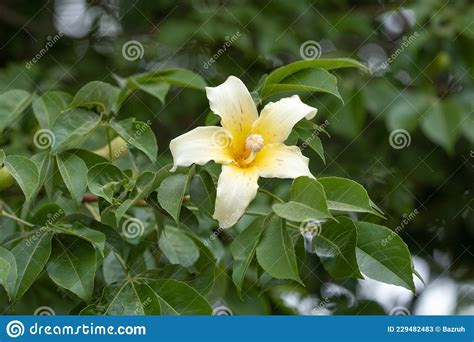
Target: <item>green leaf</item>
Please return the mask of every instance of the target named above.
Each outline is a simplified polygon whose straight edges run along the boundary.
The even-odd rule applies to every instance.
[[[216,187],[212,178],[210,174],[206,170],[201,170],[198,175],[194,175],[191,181],[189,190],[191,199],[196,206],[203,212],[212,218],[214,211],[216,196]]]
[[[285,221],[277,216],[274,216],[269,219],[267,228],[266,227],[261,240],[257,247],[256,252],[258,262],[265,271],[273,277],[279,279],[291,279],[296,281],[302,283],[298,273],[298,269],[295,251],[293,241],[287,230]]]
[[[27,201],[30,201],[35,194],[37,188],[39,183],[39,172],[38,168],[34,162],[27,158],[22,156],[16,155],[6,156],[3,162],[5,167],[17,182],[24,194]]]
[[[238,292],[239,296],[242,296],[242,288],[247,271],[255,255],[256,249],[264,229],[265,217],[261,217],[256,219],[234,239],[230,247],[234,260],[232,278]]]
[[[329,70],[344,68],[358,68],[362,70],[367,71],[367,67],[355,60],[348,58],[338,58],[334,59],[319,59],[300,61],[288,64],[273,71],[267,78],[265,82],[265,86],[269,84],[279,83],[282,80],[292,74],[297,72],[301,70],[312,68],[319,68]]]
[[[301,147],[302,151],[306,146],[308,146],[314,151],[318,154],[318,155],[323,161],[325,163],[324,149],[321,140],[318,135],[320,131],[314,131],[298,130],[299,138],[302,143]]]
[[[87,174],[88,170],[86,165],[83,160],[73,154],[69,153],[65,153],[57,156],[57,160],[58,168],[63,180],[71,195],[74,200],[78,206],[81,204],[83,196],[87,188]]]
[[[31,157],[31,159],[36,165],[39,171],[38,184],[34,193],[33,197],[35,197],[39,192],[41,188],[45,183],[49,173],[53,166],[51,155],[49,151],[45,151],[36,154]],[[47,189],[47,194],[50,194]]]
[[[93,110],[99,113],[109,113],[115,108],[113,108],[117,100],[120,89],[110,84],[99,81],[94,81],[86,84],[76,93],[69,107],[82,107]]]
[[[159,70],[146,73],[138,75],[133,77],[133,79],[141,84],[153,83],[158,82],[164,82],[176,86],[191,88],[199,90],[204,90],[206,83],[204,79],[199,75],[189,70],[185,69],[178,69],[171,69]]]
[[[0,283],[5,289],[10,300],[12,300],[14,295],[15,288],[17,276],[17,266],[15,258],[13,253],[2,247],[0,247]]]
[[[183,282],[171,279],[164,280],[159,280],[151,282],[148,284],[160,298],[162,313],[164,315],[211,315],[212,311],[211,307],[204,297],[200,295],[197,291],[185,283]]]
[[[53,202],[46,202],[41,205],[34,213],[30,219],[30,222],[36,225],[41,226],[45,226],[49,227],[60,222],[63,217],[65,216],[64,211],[59,205]]]
[[[316,253],[320,258],[325,269],[335,278],[346,278],[351,277],[362,278],[357,262],[356,254],[357,240],[357,230],[355,225],[350,219],[343,217],[337,217],[338,222],[333,221],[329,221],[323,224],[315,236],[313,242],[316,248]]]
[[[93,112],[83,109],[72,109],[63,113],[57,118],[52,127],[52,131],[54,135],[54,143],[52,147],[52,152],[59,152],[71,148],[76,148],[88,138],[88,134],[95,128],[96,128],[100,121],[100,117]]]
[[[109,253],[104,259],[102,265],[102,270],[104,278],[105,284],[109,285],[113,283],[116,283],[126,278],[126,273],[123,267],[119,261],[115,253]]]
[[[341,96],[338,91],[337,82],[336,77],[324,69],[316,68],[306,69],[295,72],[276,83],[268,83],[268,78],[261,96],[264,98],[283,92],[322,92],[331,94],[342,100]]]
[[[51,251],[51,244],[52,234],[47,231],[39,231],[40,234],[31,235],[30,237],[23,240],[13,248],[12,252],[15,258],[17,265],[17,277],[15,289],[13,297],[15,301],[19,300],[33,283],[48,261]]]
[[[216,260],[211,250],[207,246],[209,245],[203,243],[200,238],[196,236],[190,232],[186,232],[187,236],[193,240],[199,250],[199,258],[194,264],[194,266],[196,277],[186,282],[191,286],[199,292],[199,293],[206,294],[213,288],[215,282],[216,272]]]
[[[74,222],[72,226],[55,226],[55,230],[59,233],[65,234],[77,237],[82,239],[88,242],[94,246],[101,254],[103,257],[104,252],[106,237],[103,233],[97,230],[89,228],[85,226],[79,222]]]
[[[127,281],[122,284],[108,286],[104,291],[107,302],[105,314],[110,315],[156,315],[161,313],[160,304],[160,299],[152,288],[146,284],[139,284],[131,281]]]
[[[328,201],[328,206],[330,210],[346,211],[353,212],[364,212],[371,213],[378,216],[381,216],[374,208],[365,188],[361,185],[349,179],[337,177],[324,177],[317,180],[323,185]]]
[[[168,212],[178,225],[179,223],[179,218],[182,204],[185,193],[189,180],[189,176],[182,174],[176,174],[168,177],[161,183],[158,189],[158,201],[162,208]]]
[[[81,239],[69,239],[62,241],[59,240],[53,244],[53,248],[50,259],[46,268],[50,278],[59,286],[72,292],[86,302],[89,302],[92,296],[94,285],[94,280],[97,266],[96,259],[96,253],[91,244]]]
[[[158,147],[155,135],[147,123],[139,121],[137,121],[133,118],[131,118],[120,121],[111,120],[110,123],[112,128],[126,141],[133,146],[145,153],[152,162],[156,161],[158,151]]]
[[[151,193],[154,189],[156,174],[152,172],[146,171],[141,174],[136,181],[135,187],[136,193],[133,197],[126,200],[116,209],[115,214],[117,225],[119,223],[123,216],[137,201],[146,197]]]
[[[460,114],[462,109],[460,109],[458,105],[450,101],[446,101],[441,104],[437,102],[433,104],[431,108],[426,113],[421,123],[421,127],[425,135],[433,142],[441,146],[451,155],[454,151],[454,145],[459,133],[461,125],[460,126],[461,119]]]
[[[412,260],[407,246],[395,232],[385,227],[367,222],[355,222],[357,229],[358,236],[357,249],[357,259],[361,272],[368,277],[386,283],[401,286],[415,292],[415,287],[413,279]]]
[[[160,100],[163,105],[165,102],[165,98],[170,88],[170,84],[165,82],[159,81],[155,81],[147,83],[140,80],[141,79],[130,78],[127,84],[128,89],[131,91],[138,89],[142,90],[152,96]]]
[[[110,163],[102,163],[94,166],[90,169],[87,174],[87,183],[90,191],[94,194],[105,199],[110,203],[113,204],[113,195],[118,191],[125,176],[121,170],[116,166]]]
[[[291,188],[290,197],[290,202],[274,204],[272,207],[273,211],[280,217],[293,221],[300,222],[324,218],[331,218],[332,216],[329,211],[325,193],[322,185],[314,179],[307,177],[297,177],[294,181]]]
[[[109,160],[90,151],[83,149],[72,149],[68,151],[82,159],[85,163],[88,169],[98,164],[108,162]]]
[[[159,246],[164,255],[165,255],[172,264],[179,264],[185,267],[190,267],[199,259],[199,250],[194,241],[185,234],[182,230],[169,226],[165,226],[164,230],[161,235],[159,241]]]
[[[287,145],[292,146],[297,144],[299,137],[298,131],[297,133],[296,130],[292,130],[290,133],[290,134],[287,139],[286,139],[284,143]]]
[[[33,112],[38,122],[40,127],[44,129],[50,129],[57,118],[72,100],[72,96],[67,93],[59,91],[50,91],[45,93],[41,96],[35,99],[32,104]]]
[[[404,129],[410,132],[414,131],[417,127],[420,121],[420,116],[426,115],[432,99],[432,95],[424,92],[405,91],[402,96],[393,99],[393,102],[387,102],[387,98],[381,98],[384,107],[382,108],[381,112],[387,111],[387,115],[385,120],[388,128],[391,131],[398,129]],[[390,104],[388,109],[386,108],[388,103]],[[392,87],[391,91],[394,92],[394,88]]]
[[[32,97],[27,91],[14,89],[15,90],[10,90],[0,94],[0,132],[2,132],[5,128],[10,126],[14,123],[30,104]]]

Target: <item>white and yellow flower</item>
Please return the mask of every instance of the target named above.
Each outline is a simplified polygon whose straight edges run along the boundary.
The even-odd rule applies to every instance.
[[[297,146],[288,146],[284,144],[295,124],[303,118],[311,119],[316,115],[317,109],[304,104],[297,95],[269,103],[264,107],[259,116],[254,102],[248,90],[241,80],[231,75],[224,83],[216,87],[205,87],[212,111],[221,117],[221,127],[212,126],[198,127],[172,140],[170,144],[170,148],[174,161],[173,172],[179,166],[202,165],[212,160],[222,165],[222,170],[218,182],[214,217],[219,223],[220,227],[227,228],[235,224],[258,193],[258,177],[271,178],[296,178],[300,176],[313,177],[308,167],[309,159],[305,157]]]

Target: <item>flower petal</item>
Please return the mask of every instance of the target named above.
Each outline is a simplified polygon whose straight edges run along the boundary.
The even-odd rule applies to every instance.
[[[266,145],[257,155],[252,165],[259,169],[259,176],[267,178],[289,178],[293,179],[302,176],[314,177],[311,173],[308,166],[309,162],[309,159],[303,155],[297,146],[287,146],[281,143]]]
[[[270,102],[264,107],[259,118],[253,125],[252,133],[263,135],[266,144],[275,143],[282,143],[287,139],[292,129],[297,122],[304,118],[311,119],[316,115],[317,109],[303,103],[297,95],[296,95],[282,99],[276,102]]]
[[[252,127],[253,122],[258,119],[258,113],[254,102],[248,90],[241,80],[234,76],[230,76],[224,83],[216,87],[206,87],[206,93],[209,100],[211,110],[221,117],[221,125],[231,133],[233,138],[233,145],[238,146],[242,146],[248,134]]]
[[[233,226],[244,213],[249,204],[256,196],[258,188],[258,169],[254,167],[242,168],[232,165],[223,165],[222,170],[218,181],[216,203],[213,218],[219,222],[219,226],[225,229]]]
[[[231,140],[230,135],[224,128],[220,127],[209,126],[207,127],[198,127],[174,139],[170,143],[170,148],[173,158],[174,164],[172,171],[176,170],[177,166],[188,166],[192,164],[205,165],[208,161],[213,160],[217,163],[226,164],[233,162],[232,153],[231,155],[229,147]]]

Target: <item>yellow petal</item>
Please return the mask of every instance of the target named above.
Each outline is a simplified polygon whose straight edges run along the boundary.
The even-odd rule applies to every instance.
[[[257,155],[252,165],[259,169],[259,176],[267,178],[288,178],[293,179],[302,176],[314,177],[311,173],[308,166],[309,162],[309,159],[303,155],[297,146],[287,146],[281,143],[266,145]]]
[[[243,214],[250,203],[256,196],[258,188],[258,169],[254,167],[242,168],[232,165],[223,165],[222,170],[218,181],[215,211],[213,217],[219,222],[219,226],[223,228],[228,228],[234,225]]]
[[[258,113],[252,97],[246,87],[241,80],[231,75],[224,83],[216,87],[206,87],[206,93],[209,100],[211,110],[221,117],[221,125],[231,133],[233,140],[233,146],[240,149],[244,143],[253,123],[258,117]]]
[[[264,107],[259,118],[253,125],[252,132],[263,136],[265,144],[278,143],[284,142],[288,137],[292,129],[297,122],[304,118],[311,119],[316,115],[317,109],[304,104],[296,94],[294,96],[282,99],[276,102],[270,102]]]
[[[174,164],[172,171],[176,170],[177,166],[189,166],[192,164],[204,165],[211,160],[221,164],[226,164],[234,162],[229,147],[231,140],[229,133],[224,128],[220,127],[209,126],[207,127],[198,127],[174,139],[170,143],[170,148]]]

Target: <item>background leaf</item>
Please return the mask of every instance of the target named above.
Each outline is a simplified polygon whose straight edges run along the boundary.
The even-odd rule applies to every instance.
[[[57,118],[72,100],[72,96],[66,92],[58,91],[48,91],[39,97],[35,98],[32,104],[33,112],[38,122],[40,127],[44,129],[50,129]]]
[[[160,248],[164,255],[169,259],[172,264],[179,264],[185,267],[189,267],[193,265],[199,257],[199,250],[194,242],[181,230],[170,226],[165,226],[164,230],[160,236],[159,243]]]
[[[386,227],[366,222],[356,222],[358,236],[357,249],[357,259],[361,272],[371,278],[386,283],[401,286],[415,292],[415,286],[413,280],[412,262],[410,254],[406,245],[396,233]]]
[[[58,240],[54,243],[50,259],[47,266],[47,271],[51,279],[59,286],[72,292],[85,301],[89,302],[92,296],[96,269],[96,253],[94,248],[91,244],[84,240],[76,238],[77,239],[70,239]]]
[[[31,101],[31,95],[27,91],[14,89],[15,90],[10,90],[0,94],[0,133],[7,127],[11,126],[19,117],[25,110],[29,105]]]
[[[92,81],[83,86],[75,95],[69,107],[81,107],[97,111],[97,113],[110,113],[112,110],[117,100],[119,92],[118,88],[111,85],[111,84],[99,81]]]
[[[330,273],[332,277],[339,278],[362,278],[357,262],[356,254],[357,240],[357,232],[356,227],[350,219],[343,217],[337,217],[337,221],[329,221],[323,224],[313,240],[315,247],[316,253],[320,258],[325,269]]]
[[[112,128],[126,141],[133,146],[145,153],[152,162],[156,161],[158,151],[158,147],[155,136],[153,132],[147,123],[139,121],[137,121],[133,118],[120,121],[111,120],[110,123]]]
[[[39,171],[35,163],[29,159],[22,156],[12,155],[6,157],[4,161],[4,166],[10,173],[16,181],[22,190],[24,194],[27,201],[31,200],[35,193],[39,182]]]
[[[17,277],[14,295],[15,301],[19,300],[33,283],[45,266],[49,258],[51,251],[51,244],[52,234],[49,232],[43,232],[41,230],[39,235],[35,234],[28,239],[23,240],[13,248],[12,252],[15,258],[17,265]]]
[[[284,220],[276,216],[275,216],[268,220],[268,225],[264,231],[263,236],[256,249],[257,260],[264,270],[273,277],[279,279],[291,279],[301,283],[302,282],[299,276],[295,251],[293,241],[288,232]]]
[[[242,289],[246,273],[255,255],[256,249],[264,229],[265,218],[261,217],[256,219],[234,239],[230,247],[234,260],[232,276],[233,281],[237,289],[239,295],[242,296]]]
[[[77,108],[79,109],[72,109],[65,112],[57,118],[52,127],[52,131],[54,135],[54,143],[52,147],[52,152],[59,152],[71,148],[76,148],[88,138],[88,134],[95,128],[96,128],[100,121],[100,117],[96,114],[88,110]]]
[[[14,256],[11,252],[4,248],[0,246],[0,283],[5,289],[7,293],[10,300],[12,300],[14,295],[15,288],[17,276],[17,266],[16,261]]]
[[[82,201],[83,196],[87,188],[87,174],[88,170],[86,165],[82,159],[73,154],[69,153],[65,153],[57,156],[58,169],[66,186],[68,189],[72,197],[75,201],[78,207]]]

